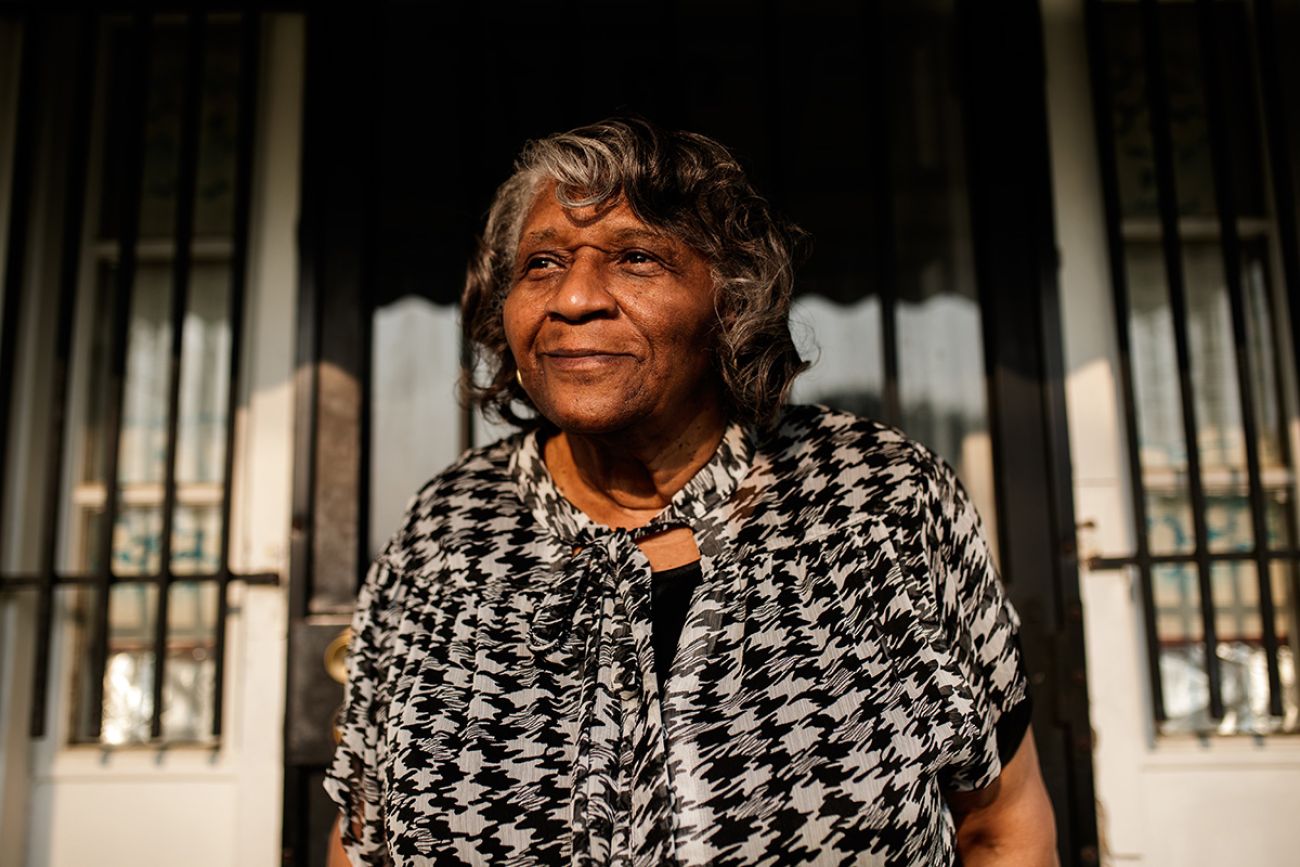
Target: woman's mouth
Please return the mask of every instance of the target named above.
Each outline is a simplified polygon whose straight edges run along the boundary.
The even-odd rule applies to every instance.
[[[633,357],[627,354],[597,349],[560,349],[541,353],[543,366],[552,370],[563,372],[593,371],[629,360]]]

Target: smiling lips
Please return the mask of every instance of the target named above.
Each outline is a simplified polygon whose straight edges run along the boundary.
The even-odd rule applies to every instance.
[[[595,369],[633,357],[626,353],[609,352],[604,350],[580,348],[581,349],[557,349],[545,351],[540,354],[546,366],[561,371],[579,371]]]

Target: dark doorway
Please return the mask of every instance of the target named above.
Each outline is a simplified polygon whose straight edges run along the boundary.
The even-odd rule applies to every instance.
[[[813,252],[799,275],[800,309],[822,350],[818,371],[801,395],[897,423],[956,464],[995,531],[1003,572],[1025,624],[1023,637],[1036,690],[1035,727],[1057,813],[1063,863],[1096,862],[1090,753],[1060,361],[1040,28],[1036,3],[912,2],[714,3],[481,4],[454,26],[433,6],[394,3],[363,13],[310,12],[304,157],[298,456],[286,764],[286,861],[317,865],[330,816],[318,776],[332,749],[328,722],[340,694],[320,664],[321,651],[346,623],[358,581],[410,493],[459,450],[494,434],[455,405],[449,386],[460,356],[453,315],[473,237],[494,191],[523,141],[614,114],[640,113],[663,125],[700,131],[731,145],[775,205],[814,236]],[[393,409],[414,387],[422,404]],[[400,434],[418,426],[418,442]],[[424,356],[401,356],[413,344]]]

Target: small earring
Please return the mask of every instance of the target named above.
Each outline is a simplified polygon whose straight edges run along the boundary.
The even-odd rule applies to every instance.
[[[515,378],[520,388],[523,388],[522,371],[518,368],[516,368]]]

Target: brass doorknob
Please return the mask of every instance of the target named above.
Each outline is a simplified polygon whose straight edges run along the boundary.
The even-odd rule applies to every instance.
[[[350,627],[345,627],[329,644],[326,648],[323,655],[324,668],[331,678],[342,685],[347,682],[347,663],[348,651],[352,634]]]

